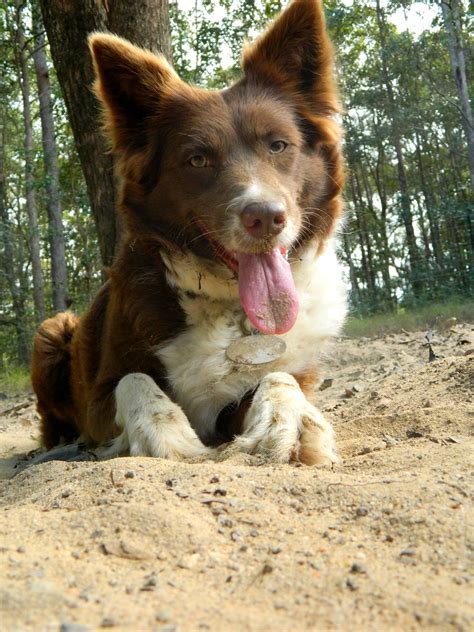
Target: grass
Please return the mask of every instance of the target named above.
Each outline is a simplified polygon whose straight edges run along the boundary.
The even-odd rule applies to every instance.
[[[370,316],[361,317],[353,315],[348,318],[344,331],[345,335],[352,338],[361,337],[374,337],[390,333],[396,333],[402,330],[413,331],[432,328],[436,328],[436,324],[454,317],[460,322],[474,322],[474,301],[453,300],[443,303],[435,303],[413,309],[400,308],[398,311],[385,314],[377,314]]]
[[[14,395],[23,394],[31,391],[30,372],[29,367],[11,366],[4,366],[0,368],[0,392],[10,397]]]

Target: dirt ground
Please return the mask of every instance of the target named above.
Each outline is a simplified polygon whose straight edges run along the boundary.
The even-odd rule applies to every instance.
[[[443,331],[434,331],[433,350],[438,358],[430,362],[424,332],[395,334],[375,339],[340,340],[326,368],[325,388],[318,393],[320,405],[336,428],[343,463],[332,469],[269,465],[243,454],[223,463],[174,463],[157,459],[125,458],[93,463],[54,462],[27,468],[11,479],[20,456],[37,446],[37,424],[33,398],[18,397],[0,402],[1,503],[0,542],[0,618],[2,630],[82,632],[104,628],[168,632],[201,630],[224,631],[371,630],[474,630],[472,510],[474,399],[474,326],[448,324]]]

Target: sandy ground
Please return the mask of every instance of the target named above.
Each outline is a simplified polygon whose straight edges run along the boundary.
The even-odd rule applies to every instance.
[[[76,632],[101,629],[174,631],[415,630],[472,630],[474,625],[472,542],[472,498],[474,402],[474,326],[460,325],[434,334],[433,349],[438,359],[429,363],[424,332],[390,335],[379,339],[340,340],[326,370],[326,388],[319,393],[320,406],[335,425],[343,463],[333,469],[269,465],[243,454],[223,463],[185,464],[145,458],[124,458],[98,463],[51,463],[29,467],[11,479],[18,457],[36,446],[37,426],[33,397],[2,401],[0,410],[1,494],[0,553],[1,566],[0,595],[2,630],[20,630]]]

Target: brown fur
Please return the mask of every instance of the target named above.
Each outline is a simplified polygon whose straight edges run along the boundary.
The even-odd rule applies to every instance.
[[[162,58],[137,48],[115,36],[97,33],[90,40],[97,76],[96,91],[104,106],[104,117],[120,179],[120,212],[125,221],[126,235],[107,282],[81,320],[66,312],[44,322],[35,337],[32,375],[42,422],[42,443],[49,448],[63,440],[68,441],[81,434],[88,443],[97,444],[116,435],[114,389],[122,377],[134,371],[149,374],[166,393],[170,392],[163,367],[153,351],[157,344],[175,337],[185,326],[184,315],[174,290],[167,284],[159,250],[190,249],[203,258],[215,259],[214,251],[195,221],[201,218],[225,245],[229,218],[221,210],[248,185],[249,174],[255,174],[276,194],[284,196],[289,216],[301,230],[290,255],[297,257],[299,248],[317,236],[319,248],[332,233],[341,212],[340,192],[343,182],[339,127],[332,117],[340,109],[332,72],[332,48],[325,31],[323,11],[319,0],[295,0],[266,33],[244,51],[242,80],[223,92],[211,92],[186,85]],[[247,235],[234,231],[232,245],[258,253],[269,246],[252,241]],[[282,137],[289,141],[284,153],[268,157],[267,143]],[[196,154],[205,154],[208,166],[201,170],[189,166],[188,158]],[[234,419],[228,414],[227,429],[238,423],[249,402],[247,398]],[[310,383],[311,376],[300,377],[303,387]]]

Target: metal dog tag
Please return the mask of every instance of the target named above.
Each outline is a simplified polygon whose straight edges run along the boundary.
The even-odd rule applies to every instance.
[[[281,339],[272,335],[251,335],[240,338],[235,341],[227,348],[226,353],[227,357],[232,361],[238,364],[251,365],[257,365],[269,363],[281,357],[286,352],[286,343]]]

